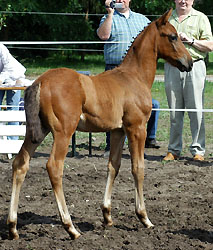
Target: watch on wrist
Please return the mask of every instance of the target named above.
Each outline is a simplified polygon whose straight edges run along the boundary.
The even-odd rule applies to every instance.
[[[191,47],[194,43],[195,39],[193,38],[191,43],[190,44]]]

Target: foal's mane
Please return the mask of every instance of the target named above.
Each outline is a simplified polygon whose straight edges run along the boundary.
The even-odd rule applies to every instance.
[[[144,40],[148,30],[149,30],[149,28],[153,22],[156,22],[154,21],[152,22],[151,22],[141,31],[140,31],[133,41],[132,40],[131,44],[125,53],[126,54],[122,57],[124,58],[121,64],[124,62],[128,61],[129,60],[131,55],[132,55],[133,52],[134,54],[134,48],[138,46],[138,44],[141,44],[142,42],[142,40]]]

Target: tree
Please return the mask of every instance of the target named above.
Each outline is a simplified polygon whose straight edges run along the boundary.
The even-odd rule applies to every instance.
[[[174,1],[170,0],[160,0],[162,1],[156,0],[141,0],[143,1],[138,0],[134,0],[131,4],[131,8],[140,13],[142,13],[146,15],[156,15],[151,19],[156,19],[156,16],[161,15],[165,12],[172,7],[174,8]]]
[[[94,0],[45,0],[47,1],[39,0],[34,1],[24,0],[0,0],[2,11],[10,11],[10,13],[0,13],[0,40],[21,41],[45,41],[86,40],[84,41],[93,40],[99,40],[96,34],[96,29],[98,28],[101,16],[91,15],[92,14],[102,14],[106,13],[105,6],[104,7],[105,0],[98,1]],[[131,0],[131,10],[147,15],[151,21],[158,17],[157,16],[161,15],[171,7],[174,7],[174,0]],[[200,10],[206,14],[213,14],[212,0],[195,0],[195,4],[196,9]],[[80,13],[83,15],[60,15],[48,14],[49,13]],[[47,52],[35,50],[35,53],[43,56],[47,54]],[[29,14],[29,12],[42,12],[47,14]],[[93,48],[100,48],[100,45],[93,45]],[[71,47],[74,48],[78,48],[78,45]],[[213,23],[213,17],[209,20]],[[12,13],[14,12],[22,12],[20,13]]]

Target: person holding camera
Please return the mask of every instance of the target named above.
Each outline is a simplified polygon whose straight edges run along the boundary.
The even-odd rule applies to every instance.
[[[113,69],[121,63],[127,51],[131,44],[139,33],[150,23],[149,19],[143,15],[132,11],[129,7],[131,0],[106,0],[105,4],[108,14],[102,17],[97,33],[98,37],[102,40],[116,43],[105,43],[104,47],[105,71]],[[153,111],[150,118],[147,128],[147,134],[151,137],[147,137],[145,147],[159,148],[156,142],[155,138],[156,134],[159,111]],[[108,156],[110,148],[110,132],[106,132],[106,145],[105,152],[104,156]],[[153,104],[155,108],[159,108],[159,102],[153,99]]]

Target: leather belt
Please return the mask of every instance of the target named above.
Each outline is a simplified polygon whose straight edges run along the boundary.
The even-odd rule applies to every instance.
[[[201,58],[200,58],[195,60],[192,62],[197,62],[205,59]]]

